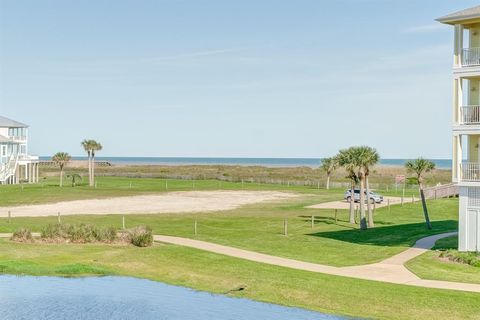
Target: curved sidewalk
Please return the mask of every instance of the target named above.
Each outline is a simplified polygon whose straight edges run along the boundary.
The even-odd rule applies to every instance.
[[[158,235],[154,235],[154,241],[189,247],[193,248],[242,259],[284,267],[308,271],[348,277],[354,278],[421,287],[443,289],[447,289],[480,293],[480,284],[474,284],[433,280],[425,280],[420,278],[406,268],[404,264],[408,261],[424,253],[433,247],[436,241],[443,238],[455,235],[456,231],[427,237],[417,241],[414,246],[392,257],[377,263],[367,265],[344,267],[335,267],[274,256],[227,246],[186,238]]]

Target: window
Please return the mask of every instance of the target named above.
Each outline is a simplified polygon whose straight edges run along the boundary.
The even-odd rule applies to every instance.
[[[7,147],[6,145],[2,145],[1,148],[1,155],[2,157],[6,157],[7,155]]]

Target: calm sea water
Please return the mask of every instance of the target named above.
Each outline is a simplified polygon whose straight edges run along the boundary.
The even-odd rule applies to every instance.
[[[291,308],[239,298],[235,298],[196,291],[181,287],[168,285],[153,281],[123,277],[100,277],[78,278],[0,276],[0,319],[4,320],[23,319],[37,319],[41,320],[52,319],[67,319],[76,320],[105,319],[114,320],[118,319],[167,320],[274,320],[323,320],[346,319],[341,317],[328,315],[296,308]]]
[[[301,166],[318,167],[321,161],[319,158],[215,158],[193,157],[95,157],[100,161],[108,161],[113,164],[124,165],[207,165],[231,165],[254,166],[279,167],[296,167]],[[380,164],[391,166],[403,166],[408,159],[381,159]],[[451,167],[451,160],[447,159],[430,159],[436,164],[437,168],[447,169]],[[74,157],[75,160],[86,160],[86,157]],[[39,157],[43,160],[47,160],[51,157]]]

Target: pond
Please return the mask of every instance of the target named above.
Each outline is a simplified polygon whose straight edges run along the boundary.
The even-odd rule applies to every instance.
[[[140,319],[145,320],[156,319],[214,320],[273,319],[278,320],[287,319],[292,320],[345,319],[345,318],[318,313],[297,308],[292,308],[254,301],[242,298],[236,298],[192,290],[187,288],[169,285],[153,281],[124,277],[98,277],[76,278],[13,276],[0,276],[0,320],[21,319]]]

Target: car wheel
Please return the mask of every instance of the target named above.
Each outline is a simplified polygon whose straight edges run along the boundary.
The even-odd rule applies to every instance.
[[[351,202],[351,197],[350,196],[346,198],[347,202]]]

